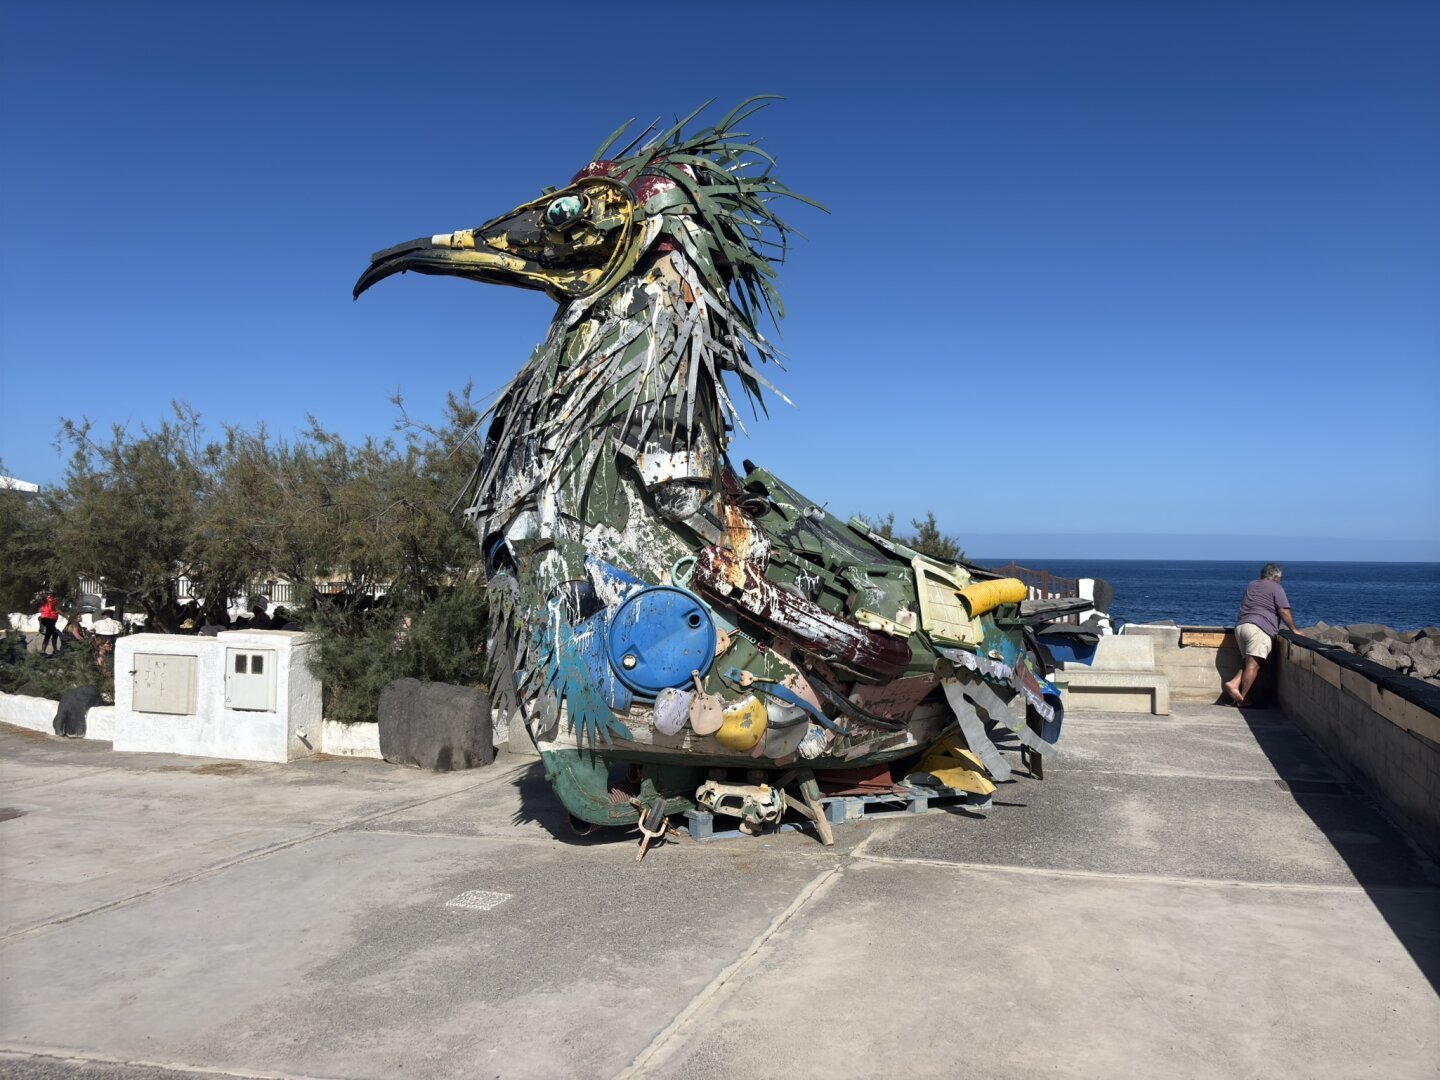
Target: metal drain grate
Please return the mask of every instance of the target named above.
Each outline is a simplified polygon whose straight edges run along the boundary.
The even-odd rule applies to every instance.
[[[467,910],[488,911],[502,904],[512,897],[512,894],[498,892],[478,890],[471,890],[461,894],[446,903],[445,907],[453,907],[462,908]]]

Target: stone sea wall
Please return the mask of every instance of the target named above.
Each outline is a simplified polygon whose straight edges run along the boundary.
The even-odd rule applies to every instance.
[[[1401,823],[1431,856],[1440,859],[1440,688],[1434,680],[1405,675],[1363,654],[1375,652],[1380,640],[1323,642],[1307,635],[1281,641],[1278,651],[1279,705],[1286,716],[1344,767],[1397,822]],[[1404,645],[1436,641],[1424,631]],[[1429,653],[1422,645],[1418,652],[1422,658]],[[1386,651],[1393,657],[1397,651],[1387,645]]]
[[[1353,624],[1346,626],[1331,626],[1322,622],[1300,629],[1301,636],[1361,657],[1397,674],[1413,677],[1435,686],[1440,686],[1440,628],[1432,627],[1409,631],[1396,631],[1379,624]]]

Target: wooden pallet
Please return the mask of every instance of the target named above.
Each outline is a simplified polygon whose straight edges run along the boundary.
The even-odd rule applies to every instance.
[[[822,799],[827,818],[832,824],[843,824],[856,821],[869,820],[894,814],[915,815],[941,811],[947,807],[962,806],[974,810],[988,810],[992,804],[991,796],[950,789],[911,788],[909,795],[853,796],[835,796]]]
[[[869,796],[826,796],[820,800],[827,821],[832,825],[847,824],[898,815],[916,815],[940,812],[949,807],[962,806],[969,810],[984,811],[992,806],[991,796],[949,789],[912,788],[905,794],[900,793]],[[685,823],[682,827],[694,841],[735,838],[748,835],[736,828],[716,829],[716,816],[699,808],[684,812]],[[780,824],[766,827],[764,835],[813,829],[807,822],[782,820]],[[723,814],[719,821],[727,823],[739,820]]]

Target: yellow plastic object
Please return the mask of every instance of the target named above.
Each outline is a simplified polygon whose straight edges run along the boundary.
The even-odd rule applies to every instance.
[[[993,580],[972,583],[959,591],[959,595],[972,618],[993,610],[1003,604],[1021,602],[1027,597],[1028,591],[1024,582],[1016,578],[1002,578]]]
[[[957,734],[952,735],[936,744],[928,751],[915,771],[930,773],[941,783],[950,788],[985,795],[993,793],[997,787],[983,773],[983,766],[978,758],[964,745],[962,737]]]
[[[970,579],[968,573],[958,566],[947,566],[922,556],[916,556],[912,561],[920,607],[920,624],[932,639],[949,644],[979,644],[983,638],[983,631],[972,623],[958,597],[959,589],[969,585]]]
[[[753,695],[748,695],[724,709],[721,726],[714,737],[721,746],[736,752],[750,752],[765,735],[768,727],[768,715],[766,705]]]

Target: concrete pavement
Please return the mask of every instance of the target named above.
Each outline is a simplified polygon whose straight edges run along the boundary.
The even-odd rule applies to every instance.
[[[0,738],[0,1076],[138,1080],[179,1076],[460,1077],[1036,1076],[1435,1076],[1440,1058],[1440,896],[1435,871],[1303,735],[1276,714],[1181,704],[1170,718],[1076,712],[1047,781],[1003,784],[988,814],[943,813],[838,827],[833,850],[802,834],[662,846],[636,866],[631,838],[573,838],[534,763],[503,757],[490,769],[438,775],[346,758],[267,766],[131,753],[5,728]]]

